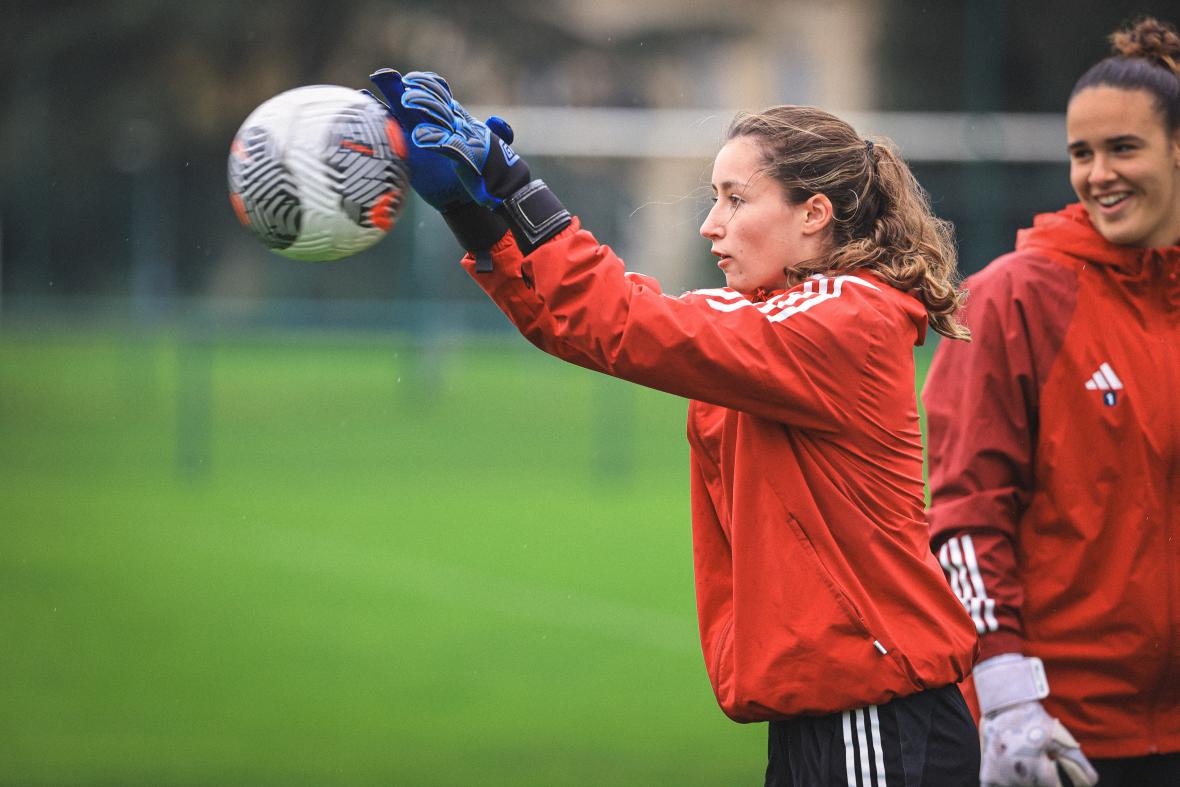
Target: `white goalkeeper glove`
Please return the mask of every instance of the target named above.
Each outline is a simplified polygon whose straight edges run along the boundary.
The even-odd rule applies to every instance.
[[[1077,742],[1060,721],[1048,714],[1039,701],[1048,695],[1048,685],[1041,659],[1012,653],[987,659],[974,668],[973,676],[983,718],[981,728],[983,746],[980,780],[983,787],[1095,787],[1098,774],[1081,751]],[[1058,768],[1068,777],[1069,783],[1062,782]]]

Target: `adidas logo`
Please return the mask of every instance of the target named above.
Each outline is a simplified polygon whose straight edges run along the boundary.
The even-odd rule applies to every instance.
[[[1086,390],[1098,390],[1103,392],[1103,402],[1108,406],[1114,406],[1117,402],[1117,392],[1125,387],[1108,362],[1103,362],[1098,369],[1085,384]]]

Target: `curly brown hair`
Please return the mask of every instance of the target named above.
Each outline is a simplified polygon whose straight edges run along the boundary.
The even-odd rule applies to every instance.
[[[893,286],[916,297],[925,307],[932,330],[954,339],[970,340],[970,330],[956,318],[967,294],[961,290],[952,224],[933,215],[926,193],[892,143],[883,137],[870,141],[861,138],[847,122],[815,107],[783,105],[757,113],[742,113],[732,122],[726,138],[751,137],[759,141],[764,155],[764,171],[783,186],[790,202],[799,203],[816,194],[824,194],[833,204],[833,248],[829,253],[784,270],[791,286],[815,274],[846,273],[858,270],[870,270]]]

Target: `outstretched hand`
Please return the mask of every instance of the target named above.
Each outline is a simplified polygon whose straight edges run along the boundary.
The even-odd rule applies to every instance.
[[[419,118],[402,105],[401,100],[404,90],[400,74],[390,69],[382,69],[369,77],[385,99],[383,103],[405,132],[410,143],[407,152],[412,188],[430,205],[442,213],[470,203],[472,199],[456,173],[452,161],[432,150],[424,149],[413,143],[411,134]]]
[[[452,96],[448,83],[438,74],[414,71],[404,74],[384,67],[369,77],[387,100],[387,108],[407,134],[412,188],[441,213],[462,245],[470,251],[482,251],[477,257],[477,272],[491,269],[487,250],[510,228],[520,250],[527,254],[562,231],[573,218],[542,180],[532,180],[527,164],[509,147],[514,135],[509,124],[495,116],[482,123],[471,116]]]
[[[455,164],[455,172],[472,199],[491,210],[499,207],[506,199],[530,182],[529,168],[509,145],[513,137],[511,127],[499,117],[490,118],[486,123],[475,119],[453,97],[445,78],[430,72],[410,72],[404,75],[391,69],[381,69],[370,77],[390,102],[391,110],[410,137],[411,147],[445,156]]]

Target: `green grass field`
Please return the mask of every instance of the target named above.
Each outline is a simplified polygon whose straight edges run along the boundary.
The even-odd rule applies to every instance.
[[[756,784],[763,778],[765,728],[731,724],[714,704],[699,651],[692,588],[684,401],[562,365],[516,339],[424,349],[390,335],[295,333],[205,340],[7,331],[0,344],[0,784],[356,784],[449,785]]]

